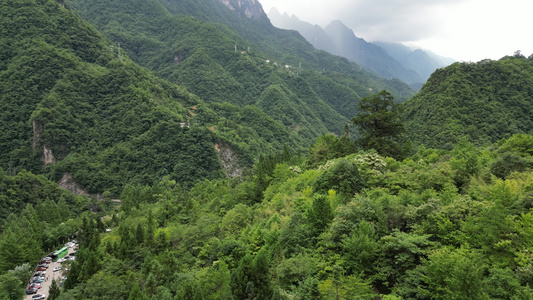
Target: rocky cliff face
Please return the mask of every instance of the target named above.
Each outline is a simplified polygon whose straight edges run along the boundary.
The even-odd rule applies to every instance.
[[[244,15],[249,18],[256,19],[261,19],[267,16],[263,10],[263,9],[261,4],[256,0],[222,0],[220,1],[230,9]]]

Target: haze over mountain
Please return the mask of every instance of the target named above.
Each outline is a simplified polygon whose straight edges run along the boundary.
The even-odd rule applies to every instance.
[[[431,55],[420,49],[412,50],[402,44],[375,42],[377,43],[369,43],[355,35],[353,31],[340,21],[334,21],[324,28],[302,21],[295,15],[282,14],[275,8],[271,8],[268,15],[274,25],[280,28],[296,30],[318,49],[324,50],[334,54],[342,56],[385,78],[397,78],[419,89],[432,72],[438,68],[451,64],[453,60],[440,57],[436,55]]]
[[[311,0],[307,1],[289,0],[262,0],[266,12],[274,7],[291,15],[296,15],[302,20],[325,27],[333,20],[340,20],[355,32],[357,36],[371,42],[380,41],[404,44],[415,49],[428,49],[440,55],[453,58],[459,61],[477,61],[488,58],[496,60],[519,49],[527,56],[533,54],[533,41],[523,38],[529,34],[528,29],[533,27],[533,19],[527,14],[532,8],[531,3],[523,0],[508,0],[505,5],[497,1],[473,0],[400,1],[380,0],[359,0],[355,1],[339,0]]]

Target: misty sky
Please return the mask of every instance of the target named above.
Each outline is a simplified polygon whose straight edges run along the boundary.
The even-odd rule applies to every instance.
[[[259,0],[267,14],[273,6],[283,13],[293,14],[304,21],[324,27],[332,21],[338,19],[352,29],[357,36],[369,41],[401,42],[407,45],[431,50],[440,55],[463,61],[478,61],[485,58],[498,59],[506,55],[511,55],[518,49],[527,57],[533,53],[533,35],[529,32],[533,31],[533,1],[529,0],[305,0]]]

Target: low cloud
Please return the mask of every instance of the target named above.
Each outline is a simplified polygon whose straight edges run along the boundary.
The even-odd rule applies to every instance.
[[[336,19],[340,20],[354,31],[357,35],[370,41],[375,40],[382,40],[392,42],[406,42],[426,39],[443,29],[447,20],[447,13],[459,4],[467,2],[472,0],[338,0],[309,0],[304,2],[297,0],[286,0],[282,1],[274,0],[263,0],[267,7],[275,6],[282,12],[293,14],[305,21],[323,26]]]

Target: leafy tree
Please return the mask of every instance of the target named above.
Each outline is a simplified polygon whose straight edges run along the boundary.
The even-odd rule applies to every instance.
[[[472,144],[468,142],[463,138],[453,149],[453,157],[450,164],[455,172],[455,176],[456,185],[460,188],[466,185],[472,176],[477,174],[480,168],[480,153],[478,149]]]
[[[336,265],[333,268],[333,273],[331,278],[324,281],[319,284],[318,287],[321,293],[325,299],[369,299],[367,300],[374,299],[376,295],[369,282],[366,281],[355,275],[346,276],[342,273],[342,268]]]
[[[185,279],[180,281],[176,292],[176,296],[175,299],[194,300],[200,300],[204,299],[203,293],[202,289],[198,283],[194,278],[187,278]]]
[[[17,277],[10,273],[5,273],[7,274],[0,275],[0,298],[10,300],[17,300],[22,299],[24,295],[23,282],[18,279]]]
[[[228,268],[228,265],[223,261],[219,261],[209,268],[205,268],[200,271],[198,277],[200,282],[200,286],[202,286],[204,291],[204,295],[205,299],[227,299],[231,298],[230,275],[231,274]]]
[[[309,235],[310,234],[309,229],[305,226],[306,222],[305,216],[300,212],[296,212],[291,218],[287,225],[282,230],[280,234],[279,241],[282,248],[282,254],[287,258],[294,256],[299,253],[303,252],[310,244]]]
[[[317,178],[313,186],[316,192],[322,193],[326,193],[330,190],[338,191],[342,196],[350,197],[362,190],[365,185],[364,179],[362,177],[359,172],[358,167],[353,161],[344,158],[337,161]]]
[[[359,223],[358,228],[353,231],[351,235],[343,240],[344,259],[344,263],[347,267],[347,270],[355,274],[365,274],[370,275],[373,273],[375,261],[380,251],[380,246],[377,240],[377,236],[375,230],[371,224],[364,220]]]
[[[484,279],[485,292],[489,295],[491,299],[513,299],[514,296],[519,294],[521,288],[518,279],[514,276],[513,272],[510,268],[500,269],[502,268],[493,267],[490,271],[490,276]]]
[[[328,160],[337,158],[342,157],[355,152],[355,146],[353,142],[345,135],[338,139],[335,135],[329,134],[325,135],[320,136],[312,147],[311,145],[307,159],[307,165],[312,168],[312,167],[316,167],[320,164]]]
[[[428,287],[425,294],[433,299],[485,299],[482,281],[482,275],[484,271],[484,266],[483,261],[480,255],[477,251],[462,246],[461,248],[452,250],[448,248],[439,249],[433,252],[424,263],[425,280]]]
[[[140,289],[138,284],[135,284],[130,293],[127,299],[130,300],[145,300],[149,299]]]
[[[173,300],[174,298],[172,295],[172,294],[169,289],[164,286],[158,286],[156,292],[151,298],[151,300]]]
[[[361,138],[357,140],[363,149],[375,149],[380,155],[394,157],[399,157],[403,154],[401,152],[400,135],[404,132],[404,128],[399,118],[400,111],[400,107],[394,103],[394,97],[388,92],[384,90],[377,94],[367,97],[362,98],[358,104],[358,114],[352,120],[353,124],[360,129]]]

